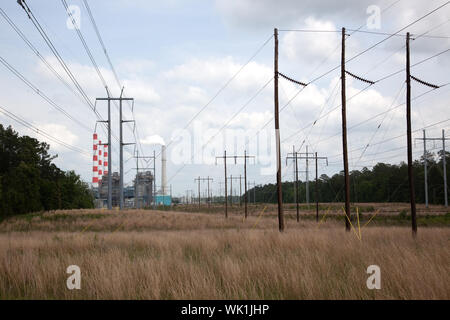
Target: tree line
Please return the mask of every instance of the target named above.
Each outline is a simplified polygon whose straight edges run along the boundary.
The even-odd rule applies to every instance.
[[[6,128],[0,124],[0,219],[14,215],[45,210],[87,208],[93,208],[94,200],[89,188],[74,171],[62,171],[52,161],[58,156],[51,156],[48,152],[50,145],[28,136],[21,136],[10,126]]]
[[[354,170],[350,172],[350,197],[352,202],[409,202],[409,189],[407,164],[403,162],[397,164],[378,163],[371,169],[365,167],[361,170]],[[428,195],[430,204],[444,204],[443,159],[443,150],[436,155],[428,152],[426,156],[427,162]],[[344,171],[330,176],[323,174],[319,177],[317,185],[319,202],[344,202]],[[413,162],[416,202],[425,203],[424,172],[424,156]],[[256,202],[276,203],[276,184],[256,185]],[[282,182],[283,202],[295,202],[295,187],[292,181]],[[299,202],[306,203],[306,181],[299,181]],[[309,182],[309,202],[315,202],[315,179]],[[450,164],[450,153],[446,151],[446,163]],[[450,181],[450,170],[447,170],[447,180]],[[248,193],[253,200],[253,188]]]

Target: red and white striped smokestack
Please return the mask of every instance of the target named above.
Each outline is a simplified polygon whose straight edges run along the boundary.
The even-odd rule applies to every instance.
[[[108,175],[108,146],[106,143],[104,146],[104,153],[103,151],[104,159],[103,163],[104,167],[104,174],[105,176]]]
[[[99,140],[98,145],[98,169],[99,183],[100,183],[103,177],[103,165],[102,148],[102,144],[101,140]]]
[[[93,136],[93,173],[92,184],[95,189],[96,187],[97,189],[99,180],[98,175],[98,156],[97,152],[98,148],[98,138],[97,133],[94,133]]]

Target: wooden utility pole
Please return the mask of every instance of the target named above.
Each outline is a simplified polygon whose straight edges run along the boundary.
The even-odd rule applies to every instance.
[[[248,188],[253,187],[253,202],[255,205],[256,201],[256,184],[255,180],[252,184],[252,182],[248,182]]]
[[[198,198],[199,208],[200,206],[200,201],[201,203],[200,195],[201,197],[200,186],[200,181],[207,181],[207,199],[208,205],[209,207],[210,199],[210,193],[209,182],[212,181],[213,181],[213,179],[209,177],[209,176],[205,178],[203,176],[203,178],[199,176],[198,178],[194,179],[194,181],[198,181],[198,194],[199,194]]]
[[[278,80],[279,76],[278,69],[278,30],[276,27],[274,30],[274,40],[275,44],[274,55],[274,107],[275,129],[276,139],[277,173],[277,190],[278,210],[279,230],[280,232],[284,231],[284,217],[283,213],[282,192],[281,169],[281,153],[280,140],[279,117],[279,112],[278,89]]]
[[[233,192],[232,185],[233,179],[232,174],[229,179],[230,179],[230,207],[232,207],[233,203]]]
[[[295,192],[296,202],[296,214],[297,222],[299,222],[299,196],[298,177],[298,162],[297,153],[295,152],[295,148],[294,146],[295,160],[295,188],[296,188]]]
[[[245,155],[231,155],[227,156],[225,150],[224,155],[225,156],[220,156],[216,157],[216,165],[217,163],[217,159],[224,159],[225,173],[225,190],[227,189],[226,184],[227,179],[226,173],[227,175],[226,166],[226,159],[229,158],[234,158],[234,163],[237,164],[237,159],[244,159],[244,175],[245,193],[248,191],[247,190],[247,159],[253,158],[254,159],[256,157],[247,155],[247,153],[245,149],[244,154]],[[244,199],[245,205],[245,217],[246,219],[248,214],[247,201],[248,203],[248,198],[246,194],[244,195]],[[238,178],[234,178],[240,180],[240,205],[242,205],[242,199],[241,201],[242,193],[241,176]],[[225,213],[227,217],[227,204],[225,206]],[[231,191],[231,206],[232,204],[232,189]],[[231,190],[232,188],[232,181],[231,183]],[[226,200],[225,203],[227,203],[228,202]],[[227,195],[225,195],[226,199]]]
[[[296,211],[296,218],[298,223],[299,221],[299,199],[298,176],[298,158],[299,154],[295,151],[295,146],[293,146],[293,150],[292,154],[288,154],[286,158],[286,162],[291,159],[294,161],[294,181],[295,193]]]
[[[210,207],[211,200],[210,189],[210,180],[208,175],[207,180],[207,192],[208,200],[207,198],[208,202],[208,207]]]
[[[423,130],[423,138],[416,138],[416,140],[423,140],[424,142],[424,151],[425,181],[425,189],[426,195],[425,199],[426,203],[426,207],[428,207],[428,199],[427,174],[426,170],[427,166],[427,162],[426,141],[442,141],[442,145],[443,159],[442,158],[443,164],[444,188],[444,204],[447,208],[448,206],[447,186],[446,171],[445,146],[445,142],[446,140],[450,140],[450,138],[445,138],[445,131],[446,130],[442,129],[442,138],[432,138],[426,137],[425,132],[425,130]]]
[[[324,159],[328,162],[327,157],[319,157],[317,156],[317,152],[313,153],[305,152],[307,153],[301,153],[294,151],[292,152],[294,153],[289,153],[285,160],[292,159],[295,161],[295,166],[296,166],[295,170],[296,176],[295,175],[297,194],[296,193],[297,213],[297,221],[299,221],[299,211],[298,206],[299,208],[298,193],[298,183],[297,185],[298,177],[298,172],[297,163],[298,159],[305,159],[307,162],[310,158],[315,160],[316,172],[315,189],[316,188],[315,192],[316,206],[316,220],[318,220],[318,212],[319,214],[318,205],[318,159]],[[306,173],[308,171],[302,171]]]
[[[348,165],[347,142],[347,138],[346,115],[346,85],[345,62],[345,28],[342,28],[342,42],[341,65],[341,101],[342,109],[342,128],[343,150],[344,178],[345,194],[345,208],[346,220],[345,218],[346,231],[350,232],[350,221],[351,217],[350,206],[350,191],[349,170]]]
[[[427,167],[427,158],[426,141],[431,139],[426,138],[426,132],[427,131],[423,130],[423,138],[416,138],[416,140],[423,140],[423,149],[424,169],[424,183],[425,203],[425,207],[428,208],[428,203],[429,205],[428,198],[428,186]]]
[[[328,161],[327,157],[319,157],[317,156],[317,152],[315,152],[315,169],[316,173],[315,182],[315,187],[316,213],[316,222],[319,222],[319,202],[318,183],[318,159],[325,159],[328,166]]]
[[[407,32],[406,39],[406,82],[407,86],[406,95],[406,101],[407,133],[407,146],[408,168],[409,187],[410,195],[411,216],[412,226],[412,231],[414,238],[417,234],[416,209],[414,181],[412,159],[412,145],[411,122],[411,86],[410,63],[410,34],[411,33]]]
[[[446,165],[446,159],[445,142],[446,138],[445,137],[445,131],[446,130],[442,129],[442,138],[443,150],[443,167],[444,185],[444,195],[445,207],[448,207],[448,203],[447,184]]]
[[[244,154],[244,193],[245,212],[244,214],[245,216],[246,219],[248,214],[247,202],[248,204],[247,187],[247,168],[246,170],[247,164],[247,154],[245,149]]]
[[[200,176],[196,179],[198,182],[198,200],[199,210],[201,205],[201,201],[200,198],[201,200],[200,185],[200,180],[201,182]]]
[[[232,184],[233,180],[237,180],[241,181],[241,176],[237,177],[238,176],[234,177],[232,175],[229,177],[227,178],[230,179],[230,187],[231,191],[230,189],[231,195],[231,204],[233,201],[233,193]]]
[[[224,181],[225,195],[225,218],[228,218],[228,208],[227,191],[227,174],[226,157],[226,149],[224,152],[224,162],[225,174],[224,178],[225,182]]]

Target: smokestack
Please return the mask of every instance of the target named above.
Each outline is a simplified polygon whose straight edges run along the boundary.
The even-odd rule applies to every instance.
[[[98,144],[98,138],[97,133],[94,133],[93,136],[93,169],[92,186],[97,189],[99,181],[98,172],[98,156],[97,152]]]
[[[167,193],[167,186],[166,167],[166,146],[164,145],[162,145],[161,153],[162,157],[161,156],[162,161],[161,166],[161,191],[162,195],[166,195]]]

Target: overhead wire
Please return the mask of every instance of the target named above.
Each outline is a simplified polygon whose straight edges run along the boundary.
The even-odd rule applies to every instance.
[[[85,149],[83,149],[65,142],[49,134],[45,131],[41,129],[30,123],[21,117],[8,110],[4,106],[0,106],[0,112],[9,118],[22,125],[40,135],[72,151],[89,156],[92,154]]]

